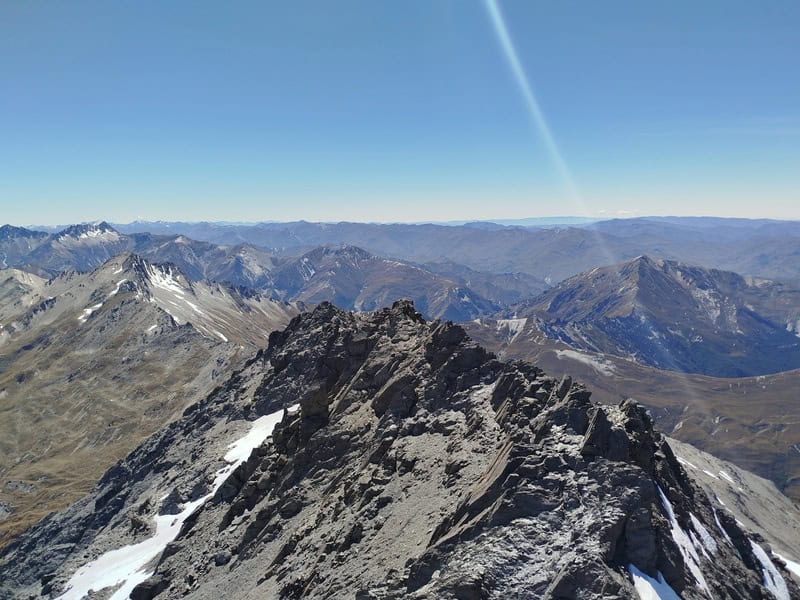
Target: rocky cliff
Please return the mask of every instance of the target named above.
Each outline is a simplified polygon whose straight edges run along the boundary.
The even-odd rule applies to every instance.
[[[800,598],[796,584],[760,537],[743,530],[724,508],[714,506],[684,470],[646,412],[631,400],[614,407],[593,405],[588,390],[566,378],[555,380],[527,363],[504,363],[469,340],[461,328],[448,323],[426,323],[408,302],[366,316],[341,311],[326,303],[270,336],[270,345],[223,385],[107,472],[91,495],[35,526],[4,551],[0,564],[0,596],[81,598],[94,588],[93,597],[172,598],[477,598],[731,598]]]

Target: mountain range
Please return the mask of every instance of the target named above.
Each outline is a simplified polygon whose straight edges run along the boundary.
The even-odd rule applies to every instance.
[[[377,255],[420,263],[449,260],[481,272],[498,273],[526,273],[552,284],[578,273],[645,255],[796,284],[800,283],[800,222],[702,217],[644,218],[618,219],[580,224],[562,219],[553,225],[529,227],[495,225],[479,227],[464,225],[450,226],[430,224],[314,223],[309,222],[240,224],[142,222],[116,226],[122,231],[182,234],[191,238],[223,245],[249,244],[295,255],[321,245],[354,245]]]
[[[100,221],[40,232],[7,225],[0,232],[0,424],[0,592],[17,597],[81,597],[108,586],[98,597],[328,597],[352,591],[357,598],[436,597],[662,597],[791,598],[796,591],[788,571],[800,572],[800,523],[792,499],[800,498],[800,413],[794,408],[800,376],[800,290],[792,283],[794,223],[636,218],[555,228],[479,223],[457,225],[275,224],[256,225],[166,224],[152,231],[129,231]],[[723,251],[758,243],[770,255],[742,274],[718,268]],[[679,260],[677,254],[702,257],[697,263]],[[768,238],[783,240],[774,254]]]
[[[464,282],[465,275],[488,293],[501,300],[517,299],[521,290],[541,289],[543,285],[524,275],[478,273],[455,265],[456,277],[450,278],[440,267],[436,273],[420,265],[378,257],[354,246],[322,247],[294,256],[282,256],[251,245],[222,246],[190,239],[182,235],[121,234],[105,222],[72,226],[49,235],[17,228],[6,228],[5,237],[0,237],[0,249],[6,257],[5,265],[49,278],[67,270],[91,271],[120,253],[132,252],[155,263],[172,263],[191,281],[219,281],[264,292],[276,299],[306,302],[333,301],[345,308],[368,310],[389,303],[401,296],[415,300],[427,317],[457,320],[469,319],[499,310],[500,304],[470,289]]]
[[[785,505],[784,523],[773,543],[739,523],[735,513],[693,481],[687,459],[677,456],[642,408],[630,400],[614,407],[593,405],[588,391],[568,378],[554,379],[528,363],[504,363],[471,342],[457,325],[425,322],[408,302],[369,315],[348,313],[324,303],[271,336],[269,347],[212,393],[105,473],[91,494],[27,531],[3,551],[1,590],[14,596],[78,598],[95,593],[131,598],[226,597],[387,599],[392,598],[664,598],[799,599],[790,569],[794,550],[797,509]],[[738,487],[756,490],[759,483],[749,479]],[[735,473],[718,472],[736,485]]]

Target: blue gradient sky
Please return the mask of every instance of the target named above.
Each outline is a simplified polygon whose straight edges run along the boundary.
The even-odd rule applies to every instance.
[[[579,194],[571,194],[532,119],[482,1],[205,2],[104,2],[3,2],[0,13],[0,222],[49,224],[98,219],[128,220],[434,220],[564,215],[706,214],[800,219],[800,2],[596,2],[501,0],[499,4],[523,68]]]

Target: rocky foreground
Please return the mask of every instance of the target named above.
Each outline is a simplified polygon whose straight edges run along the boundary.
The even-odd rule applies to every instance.
[[[72,597],[78,593],[74,575],[109,556],[129,557],[154,540],[164,542],[152,559],[134,573],[116,560],[106,589],[91,596],[143,598],[458,598],[620,599],[625,598],[800,598],[800,589],[760,537],[743,530],[724,508],[716,507],[687,474],[645,411],[631,400],[614,407],[593,405],[588,391],[568,378],[556,381],[527,363],[504,363],[469,340],[461,328],[448,323],[426,323],[408,302],[364,316],[341,311],[326,303],[290,322],[245,368],[106,473],[91,495],[35,526],[6,549],[0,560],[0,598]],[[247,460],[232,462],[230,445],[262,432]],[[254,426],[276,412],[281,422],[269,430]],[[165,537],[162,523],[171,523],[175,531]]]

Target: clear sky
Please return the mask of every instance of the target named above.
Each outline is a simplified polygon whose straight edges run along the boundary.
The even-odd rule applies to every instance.
[[[98,1],[45,2],[10,0],[0,6],[0,222],[49,224],[93,220],[427,220],[577,215],[702,214],[800,219],[800,1],[684,1],[658,2],[499,0],[497,14],[482,0],[214,2],[204,0],[120,2]],[[498,15],[504,20],[508,36],[503,43]]]

